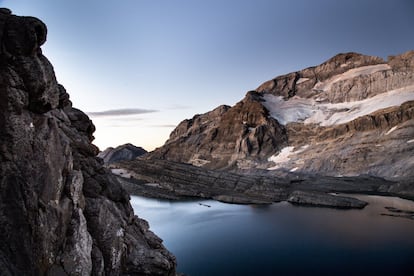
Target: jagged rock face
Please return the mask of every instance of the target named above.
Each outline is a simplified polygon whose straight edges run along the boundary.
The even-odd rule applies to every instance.
[[[386,62],[381,58],[352,53],[340,54],[317,66],[277,77],[260,85],[256,90],[248,93],[244,99],[233,107],[220,108],[181,123],[164,146],[149,154],[148,158],[158,158],[189,163],[210,168],[233,169],[269,169],[319,173],[330,175],[350,175],[369,174],[389,178],[409,177],[414,175],[414,131],[413,124],[414,78],[414,50],[391,58]]]
[[[349,70],[363,66],[374,65],[379,64],[384,62],[381,58],[361,55],[356,53],[348,53],[344,54],[339,54],[319,66],[308,68],[298,72],[294,72],[289,74],[277,77],[262,84],[256,90],[261,93],[267,93],[279,96],[283,96],[283,98],[287,99],[297,95],[301,96],[305,94],[310,97],[309,93],[316,84],[318,82],[322,82],[333,76],[344,73]]]
[[[131,144],[125,144],[119,146],[115,148],[110,147],[99,153],[97,157],[102,158],[105,164],[109,164],[117,162],[124,161],[134,160],[134,159],[147,153],[147,151],[140,147],[137,147]]]
[[[233,107],[221,106],[212,111],[202,115],[196,115],[190,120],[185,120],[173,131],[165,145],[151,153],[148,158],[155,158],[192,163],[193,165],[202,166],[215,169],[220,168],[230,168],[237,165],[242,166],[249,166],[253,162],[261,161],[263,157],[273,153],[275,149],[279,149],[287,143],[286,129],[275,120],[269,117],[269,113],[261,103],[262,99],[257,93],[252,91],[248,93],[245,99]]]
[[[128,195],[95,156],[99,150],[92,144],[94,125],[83,112],[72,107],[68,95],[63,87],[57,83],[52,66],[42,54],[40,47],[46,40],[47,27],[36,18],[14,16],[8,9],[0,9],[0,161],[0,265],[1,275],[111,275],[128,274],[151,275],[175,275],[175,259],[163,246],[160,239],[149,230],[146,222],[134,216]]]

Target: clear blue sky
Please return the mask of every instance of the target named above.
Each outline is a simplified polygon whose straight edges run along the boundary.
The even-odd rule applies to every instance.
[[[51,0],[0,0],[0,6],[11,8],[14,14],[36,16],[48,25],[48,39],[42,50],[54,66],[58,81],[66,87],[75,106],[90,114],[97,127],[95,143],[102,149],[130,142],[150,150],[163,144],[175,125],[186,118],[191,118],[194,114],[206,112],[222,104],[232,105],[243,98],[246,92],[255,88],[265,81],[279,75],[321,63],[337,53],[351,51],[384,57],[414,49],[414,0],[350,0],[346,1],[318,0],[124,0],[117,1],[79,0],[62,1]]]

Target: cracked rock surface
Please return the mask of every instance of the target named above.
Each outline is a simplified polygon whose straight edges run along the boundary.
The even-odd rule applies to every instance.
[[[147,223],[135,215],[129,201],[129,196],[112,175],[102,165],[102,161],[95,157],[99,150],[92,144],[95,127],[86,114],[73,107],[64,88],[57,82],[52,65],[42,53],[40,46],[46,41],[47,27],[37,18],[16,16],[6,9],[0,9],[0,189],[0,275],[175,275],[176,262],[174,256],[163,247],[162,240],[151,232]]]

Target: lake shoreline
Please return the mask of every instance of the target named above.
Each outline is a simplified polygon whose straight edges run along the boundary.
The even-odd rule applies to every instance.
[[[396,196],[414,200],[414,193],[408,180],[398,182],[367,175],[348,177],[339,177],[305,174],[290,173],[270,174],[262,171],[250,172],[245,174],[227,171],[210,170],[186,164],[162,160],[142,160],[138,158],[132,161],[116,163],[109,166],[116,175],[123,187],[131,194],[157,198],[178,199],[192,197],[218,200],[223,202],[241,204],[270,204],[274,202],[287,201],[300,205],[306,205],[335,208],[362,208],[367,204],[346,194],[358,194]],[[346,195],[340,196],[332,195],[332,193],[340,193]]]
[[[195,200],[206,200],[210,199],[225,203],[235,204],[256,205],[268,205],[279,202],[289,202],[294,205],[312,207],[321,207],[341,209],[363,209],[371,203],[367,200],[366,196],[386,197],[395,197],[414,203],[411,198],[404,198],[398,195],[388,193],[374,192],[360,192],[356,193],[351,191],[346,193],[327,193],[308,191],[293,192],[290,196],[283,199],[271,201],[272,200],[263,200],[258,197],[252,197],[244,195],[208,196],[208,194],[199,193],[199,195],[178,193],[175,191],[167,190],[156,184],[134,179],[117,176],[118,180],[122,186],[130,195],[141,196],[148,198],[178,201]],[[406,218],[414,219],[411,213],[407,213],[406,210],[396,208],[393,213],[386,209],[388,215],[400,216],[405,215]]]

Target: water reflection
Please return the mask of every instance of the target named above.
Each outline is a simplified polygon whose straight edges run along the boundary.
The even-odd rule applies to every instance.
[[[174,202],[136,197],[132,197],[131,202],[136,213],[150,222],[151,229],[163,239],[165,245],[178,257],[179,271],[191,275],[296,275],[329,274],[355,275],[364,274],[381,275],[389,273],[395,275],[414,272],[414,220],[382,216],[385,205],[414,210],[414,202],[393,198],[358,196],[360,199],[372,202],[365,210],[341,210],[321,208],[310,208],[293,206],[285,202],[264,206],[231,205],[209,200],[197,201]]]

